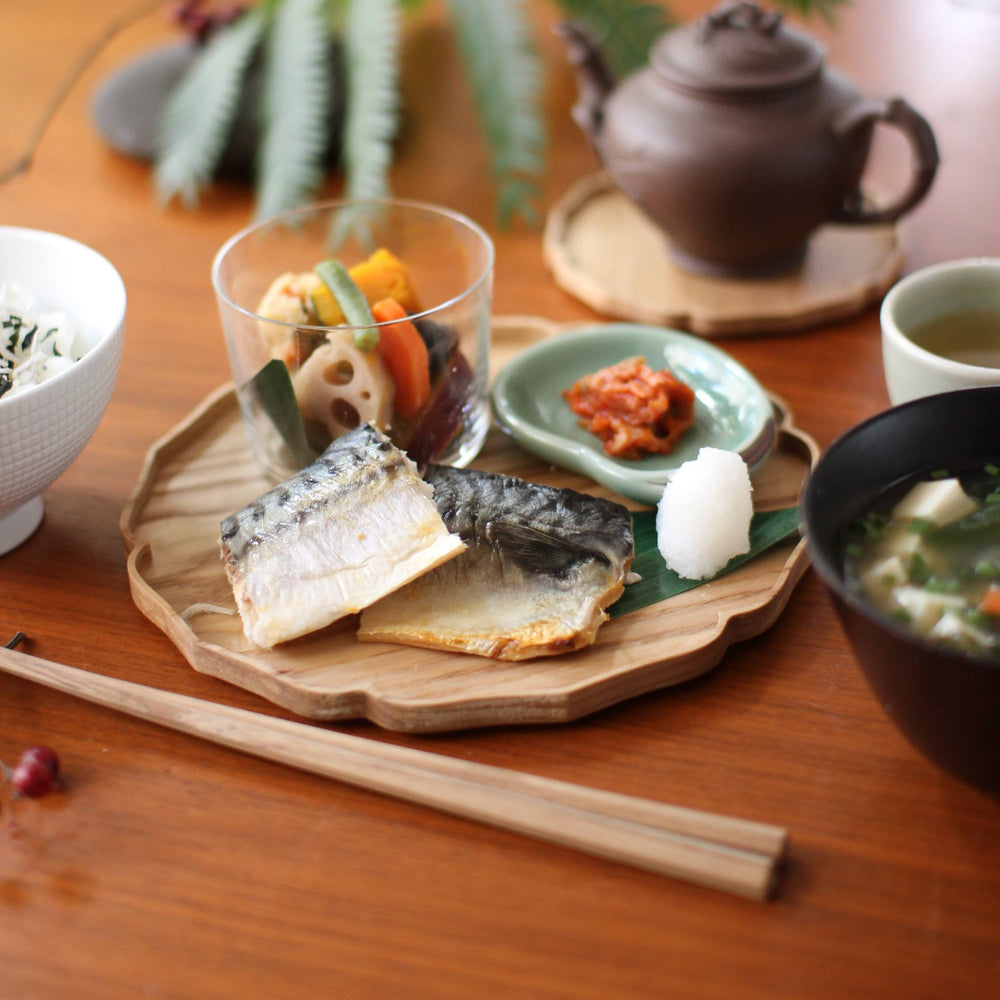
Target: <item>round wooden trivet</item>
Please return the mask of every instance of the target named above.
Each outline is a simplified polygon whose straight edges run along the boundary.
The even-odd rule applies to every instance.
[[[813,236],[801,268],[776,278],[734,279],[704,276],[685,271],[672,262],[666,235],[640,212],[607,174],[601,171],[580,180],[549,211],[544,236],[545,259],[560,287],[596,310],[618,318],[682,328],[707,337],[759,333],[788,333],[858,314],[880,298],[899,276],[903,256],[895,226],[824,226]]]

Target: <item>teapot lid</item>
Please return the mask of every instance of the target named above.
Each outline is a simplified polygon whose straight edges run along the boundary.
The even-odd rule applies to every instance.
[[[764,11],[754,3],[743,0],[730,0],[693,24],[669,31],[655,43],[649,60],[653,70],[667,82],[685,89],[712,95],[746,96],[799,86],[817,77],[823,69],[824,50],[816,41],[784,24],[780,13]]]

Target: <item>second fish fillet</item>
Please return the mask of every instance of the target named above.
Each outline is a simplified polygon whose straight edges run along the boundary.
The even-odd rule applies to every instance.
[[[594,643],[599,626],[608,618],[605,609],[621,595],[634,553],[631,515],[622,505],[571,490],[537,485],[516,478],[474,470],[430,466],[424,476],[434,487],[434,499],[446,525],[469,545],[467,551],[363,611],[358,636],[362,640],[392,642],[471,653],[511,661],[563,653]]]

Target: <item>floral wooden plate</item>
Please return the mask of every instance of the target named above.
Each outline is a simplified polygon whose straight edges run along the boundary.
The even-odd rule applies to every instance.
[[[808,563],[804,542],[792,536],[722,577],[605,623],[594,646],[567,655],[513,663],[397,645],[357,642],[354,618],[272,650],[255,649],[246,641],[219,555],[219,522],[272,484],[251,456],[233,388],[223,385],[151,449],[132,496],[121,516],[132,596],[138,608],[171,639],[193,667],[251,691],[302,716],[326,720],[365,718],[387,729],[414,732],[444,731],[491,725],[566,722],[635,696],[694,678],[714,668],[732,643],[757,635],[775,623]],[[776,403],[779,431],[771,456],[753,476],[756,509],[770,510],[793,506],[819,451],[814,441],[791,425],[789,413]],[[512,439],[494,427],[476,467],[622,499],[580,474],[548,465],[522,450]],[[510,317],[494,320],[493,366],[496,371],[527,347],[567,329],[536,318]]]

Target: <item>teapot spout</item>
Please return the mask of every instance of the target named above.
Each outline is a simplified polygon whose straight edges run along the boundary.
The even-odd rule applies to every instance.
[[[606,97],[615,85],[615,81],[603,58],[599,48],[587,30],[576,22],[566,21],[555,26],[555,32],[564,42],[569,63],[575,75],[578,89],[578,100],[571,110],[572,118],[593,144],[601,128],[603,120],[603,108]]]

